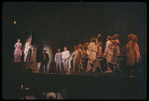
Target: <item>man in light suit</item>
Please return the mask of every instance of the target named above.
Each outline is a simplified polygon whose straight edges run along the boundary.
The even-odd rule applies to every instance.
[[[62,60],[64,69],[64,73],[68,74],[69,70],[68,72],[69,67],[68,69],[69,65],[69,59],[70,53],[67,49],[67,47],[64,47],[64,51],[62,53]]]
[[[62,65],[62,54],[60,48],[58,48],[58,52],[55,54],[55,58],[56,68],[56,73],[58,73],[58,67],[59,65],[59,69],[60,73],[62,73],[62,69],[61,71],[62,67],[61,69]]]

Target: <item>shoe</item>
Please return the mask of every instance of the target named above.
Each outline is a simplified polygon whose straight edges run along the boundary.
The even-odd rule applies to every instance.
[[[104,72],[106,73],[111,73],[113,71],[108,70],[106,71]]]

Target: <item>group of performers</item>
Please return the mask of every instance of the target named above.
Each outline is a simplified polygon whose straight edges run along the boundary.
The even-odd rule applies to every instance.
[[[97,37],[97,38],[93,37],[90,39],[90,43],[88,42],[87,42],[84,44],[75,45],[74,48],[75,51],[74,51],[71,56],[70,53],[66,46],[65,45],[64,50],[62,53],[59,47],[58,50],[58,51],[55,55],[54,60],[56,64],[56,73],[58,73],[58,69],[61,74],[64,70],[65,75],[70,73],[71,64],[71,60],[73,60],[72,72],[77,72],[75,71],[81,72],[79,71],[85,67],[87,67],[85,72],[91,72],[89,71],[95,72],[97,68],[95,65],[98,61],[97,60],[98,57],[104,57],[106,58],[107,70],[105,73],[109,73],[112,72],[111,67],[110,69],[109,63],[113,64],[117,64],[117,56],[120,55],[120,45],[121,45],[118,38],[118,34],[116,34],[112,36],[108,36],[106,39],[106,41],[104,53],[102,53],[102,42],[98,42],[98,39],[101,35],[100,33]],[[136,35],[132,34],[129,34],[128,37],[128,42],[126,46],[127,50],[126,57],[127,57],[126,64],[127,67],[125,68],[129,68],[129,72],[128,70],[126,74],[127,74],[132,77],[135,76],[136,72],[135,65],[139,63],[141,58],[139,50],[139,47],[137,43],[138,39]],[[15,45],[14,58],[15,62],[20,62],[22,54],[21,47],[22,49],[22,44],[20,43],[20,39],[18,39],[18,41]],[[47,55],[46,50],[44,50],[44,52],[42,55],[41,66],[40,70],[43,74],[43,65],[45,65],[45,70],[47,74],[47,64],[49,60],[48,53]],[[30,54],[29,49],[31,49],[31,40],[30,40],[25,44],[24,57],[24,62],[29,62],[29,58]],[[63,65],[63,71],[62,68],[62,63]],[[58,68],[59,66],[59,70]]]
[[[20,43],[20,39],[17,39],[17,41],[14,46],[15,47],[14,54],[14,62],[18,62],[17,63],[21,62],[22,50],[21,51],[22,45],[22,43]],[[30,62],[30,49],[32,48],[31,41],[30,39],[27,43],[26,41],[24,52],[24,62]]]

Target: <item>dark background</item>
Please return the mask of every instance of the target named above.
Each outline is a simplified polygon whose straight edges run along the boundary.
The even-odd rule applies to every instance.
[[[103,53],[107,35],[111,35],[112,36],[117,33],[119,34],[119,38],[121,45],[121,52],[124,56],[126,52],[125,46],[127,42],[127,37],[130,32],[138,36],[138,43],[140,50],[141,55],[147,53],[147,4],[144,2],[52,2],[39,2],[4,2],[2,12],[2,55],[3,55],[2,59],[4,64],[10,63],[13,59],[14,45],[19,37],[24,47],[25,41],[28,35],[32,32],[32,40],[33,38],[32,44],[39,44],[37,55],[37,59],[43,48],[43,43],[48,43],[52,51],[53,57],[49,57],[53,59],[58,47],[60,47],[63,52],[63,46],[67,46],[71,54],[73,50],[74,45],[81,43],[89,42],[89,41],[92,36],[96,37],[99,33],[102,35],[99,39],[99,41],[103,42]],[[16,24],[12,23],[16,20]]]
[[[4,2],[2,10],[2,64],[3,94],[3,98],[11,99],[16,98],[20,98],[21,91],[20,90],[20,86],[22,83],[28,85],[36,93],[41,93],[43,89],[47,90],[50,85],[55,85],[56,88],[66,86],[68,90],[68,94],[69,98],[109,98],[121,98],[125,99],[130,98],[143,98],[143,99],[147,97],[147,58],[146,60],[147,54],[147,4],[143,2],[115,2],[111,3],[107,2],[68,2],[61,2],[47,3],[43,2],[37,3],[39,2]],[[32,44],[38,44],[37,55],[37,63],[39,55],[42,53],[43,45],[45,43],[49,45],[52,51],[53,56],[54,56],[57,51],[57,48],[60,47],[63,52],[63,46],[67,46],[71,53],[74,51],[73,46],[76,44],[88,42],[92,36],[96,37],[99,33],[102,35],[99,39],[99,41],[103,42],[103,53],[107,35],[111,35],[112,36],[117,33],[119,34],[119,38],[121,45],[121,54],[125,55],[126,51],[125,45],[128,43],[127,37],[130,32],[138,36],[138,44],[140,49],[140,53],[142,57],[141,64],[141,74],[140,79],[132,78],[123,78],[117,77],[117,74],[104,74],[100,76],[75,76],[71,75],[67,76],[63,75],[52,75],[28,74],[22,75],[21,73],[15,72],[15,69],[19,68],[23,65],[16,65],[13,61],[14,44],[15,44],[18,38],[20,38],[24,48],[26,40],[32,32]],[[16,24],[12,23],[16,20]],[[55,57],[50,57],[53,59]]]

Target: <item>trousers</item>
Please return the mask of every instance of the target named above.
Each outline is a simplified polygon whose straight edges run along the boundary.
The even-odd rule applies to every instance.
[[[56,72],[58,72],[58,66],[59,68],[60,74],[62,71],[62,61],[60,60],[58,61],[57,59],[56,64]]]
[[[67,60],[65,61],[63,61],[64,73],[68,73],[69,72],[68,69],[69,64],[68,66],[69,61]]]
[[[47,63],[42,62],[40,67],[41,73],[45,72],[43,71],[44,69],[44,65],[45,67],[45,71],[47,74]]]

